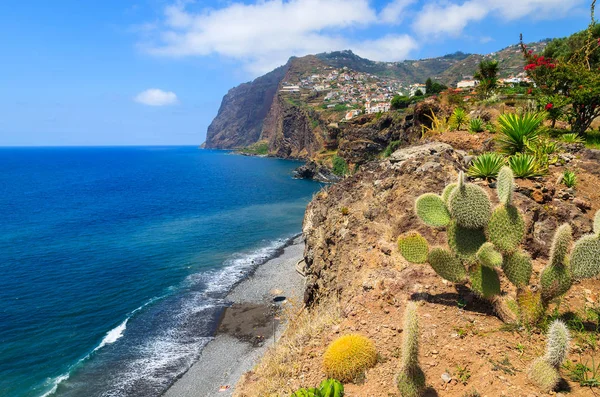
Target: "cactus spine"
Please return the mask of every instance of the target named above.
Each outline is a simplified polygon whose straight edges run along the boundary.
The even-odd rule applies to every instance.
[[[575,244],[572,253],[570,262],[573,278],[578,279],[592,278],[600,274],[600,238],[596,235],[586,235],[579,239]]]
[[[422,195],[416,200],[415,205],[416,212],[420,219],[426,224],[433,227],[442,227],[447,225],[450,221],[450,215],[442,198],[442,197],[432,193],[427,193]]]
[[[487,194],[482,188],[476,185],[464,182],[464,173],[460,171],[457,186],[451,193],[448,199],[448,208],[452,218],[460,225],[466,228],[474,229],[478,229],[486,227],[491,215],[491,203]]]
[[[417,232],[412,231],[400,236],[398,240],[398,248],[403,257],[409,262],[414,263],[422,263],[426,262],[429,251],[429,246],[426,239]]]
[[[554,236],[551,248],[550,260],[547,266],[543,269],[540,280],[542,293],[542,297],[546,303],[557,297],[562,295],[568,291],[572,284],[571,272],[568,265],[567,256],[572,240],[572,231],[570,225],[564,224],[557,229]]]
[[[446,280],[457,283],[465,282],[466,276],[466,271],[462,262],[453,254],[441,248],[433,248],[429,254],[428,261],[434,270],[438,275]]]
[[[417,397],[421,396],[425,388],[425,377],[423,372],[419,365],[418,359],[419,343],[419,329],[417,312],[417,308],[415,302],[409,302],[406,307],[404,318],[404,328],[402,353],[400,371],[397,378],[397,385],[402,397]]]
[[[529,379],[543,391],[548,392],[552,391],[558,383],[560,376],[558,371],[565,359],[569,351],[570,335],[566,326],[561,320],[556,320],[550,325],[548,333],[546,355],[537,359],[530,365],[528,372]]]
[[[498,174],[497,181],[497,195],[499,200],[501,204],[505,205],[509,205],[512,203],[512,199],[514,188],[514,176],[512,171],[510,167],[503,166]]]
[[[349,334],[340,337],[331,343],[325,352],[323,359],[323,365],[324,371],[328,377],[336,379],[342,382],[351,382],[356,380],[361,377],[366,369],[375,365],[377,360],[377,352],[374,344],[370,339],[358,334]]]

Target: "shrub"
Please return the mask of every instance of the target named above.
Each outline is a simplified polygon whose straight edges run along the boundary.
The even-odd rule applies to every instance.
[[[513,154],[525,151],[527,142],[537,141],[539,132],[542,128],[545,117],[544,113],[533,113],[527,112],[522,114],[510,113],[505,113],[498,118],[498,122],[500,135],[498,139],[499,144],[502,151],[507,154]]]
[[[333,173],[339,176],[343,176],[347,174],[348,172],[348,166],[345,160],[337,155],[334,155],[332,159],[333,170],[332,168]]]
[[[484,121],[479,118],[475,118],[470,120],[469,131],[473,133],[477,133],[485,131],[484,130]]]
[[[331,343],[325,352],[323,359],[323,365],[324,371],[328,377],[336,379],[342,382],[351,382],[357,380],[363,375],[365,370],[375,365],[377,360],[377,353],[374,343],[369,339],[361,335],[355,334],[349,334],[340,337]]]
[[[500,170],[503,166],[505,162],[504,156],[495,152],[488,152],[480,155],[473,161],[468,171],[468,176],[476,178],[495,178]]]
[[[441,133],[449,131],[450,128],[448,122],[445,117],[438,117],[432,110],[430,115],[425,115],[431,122],[431,126],[422,125],[422,134],[425,135],[441,134]]]
[[[386,158],[388,157],[394,152],[401,146],[402,142],[402,141],[397,140],[399,141],[391,141],[387,146],[383,152],[383,157]]]
[[[542,173],[539,168],[539,166],[534,156],[526,153],[517,153],[509,158],[508,163],[515,176],[519,178],[529,178],[541,175]]]
[[[577,183],[577,179],[576,175],[573,171],[567,170],[565,170],[562,176],[562,180],[561,180],[564,185],[569,188],[573,188],[575,187]]]
[[[408,107],[411,102],[411,101],[410,97],[397,95],[392,98],[391,103],[391,108],[396,110],[399,109],[404,109]]]
[[[458,107],[459,108],[455,108],[449,120],[449,122],[452,128],[456,130],[461,130],[463,125],[467,125],[469,121],[469,119],[465,109]]]
[[[579,134],[575,133],[568,133],[560,136],[561,141],[570,144],[585,143],[585,139],[582,138]]]

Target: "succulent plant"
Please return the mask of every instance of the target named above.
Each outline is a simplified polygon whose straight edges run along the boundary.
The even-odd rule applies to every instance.
[[[464,175],[461,171],[459,174],[457,187],[451,193],[448,199],[448,208],[452,218],[460,225],[466,228],[477,229],[486,227],[491,215],[491,205],[488,194],[479,186],[469,183],[465,183]]]
[[[578,279],[591,278],[600,274],[600,238],[596,235],[587,235],[580,238],[575,244],[573,248],[570,260],[570,264],[573,278]]]
[[[452,184],[448,184],[444,189],[441,197],[445,204],[448,204],[448,200],[450,196],[450,195],[453,191],[458,185],[457,183],[450,183]]]
[[[505,256],[502,265],[502,270],[511,283],[518,287],[523,287],[528,285],[532,274],[532,262],[530,256],[524,252],[520,251],[515,252]]]
[[[597,211],[594,218],[593,226],[593,230],[595,235],[600,237],[600,211]]]
[[[414,263],[423,263],[427,261],[429,250],[428,241],[417,232],[412,231],[401,235],[398,239],[398,248],[403,257],[409,262]]]
[[[477,264],[470,270],[469,274],[472,288],[476,293],[485,298],[491,298],[501,293],[500,282],[498,275],[495,270],[489,267]]]
[[[565,324],[559,320],[555,320],[550,326],[547,336],[547,349],[545,355],[533,361],[528,370],[528,376],[530,380],[544,392],[549,392],[553,390],[560,380],[559,369],[563,363],[569,351],[570,334]]]
[[[464,282],[466,278],[466,271],[462,262],[455,255],[448,251],[441,248],[435,248],[430,251],[428,258],[429,263],[438,275],[446,280],[456,283]]]
[[[536,324],[546,311],[542,301],[540,291],[533,291],[528,288],[519,288],[517,291],[517,295],[516,299],[518,306],[520,320],[522,324],[532,325]]]
[[[417,397],[421,396],[425,388],[425,376],[419,365],[418,359],[419,343],[419,329],[417,312],[417,308],[415,302],[409,302],[405,308],[404,323],[403,343],[400,370],[397,379],[397,385],[402,397]]]
[[[572,242],[572,230],[571,226],[567,224],[563,224],[557,229],[553,238],[550,254],[550,264],[554,266],[560,266],[558,265],[566,266],[568,265],[567,260],[568,255],[570,246]]]
[[[321,395],[320,391],[316,388],[301,388],[292,394],[291,397],[321,397]]]
[[[502,204],[495,208],[491,216],[488,226],[488,233],[490,241],[503,253],[509,253],[515,251],[521,243],[525,235],[525,223],[518,209],[511,204],[503,205]]]
[[[477,259],[481,265],[486,266],[492,268],[502,266],[503,258],[502,254],[497,251],[492,243],[486,241],[479,249],[476,254]]]
[[[442,197],[432,193],[427,193],[419,196],[415,203],[416,212],[420,219],[426,224],[433,227],[442,227],[447,225],[450,221],[450,215],[442,198]]]
[[[506,205],[512,204],[512,199],[514,188],[514,176],[512,171],[509,167],[503,166],[498,174],[497,181],[497,195],[499,200],[501,204]]]
[[[461,259],[471,262],[475,261],[475,256],[482,245],[487,241],[483,229],[471,229],[461,226],[456,222],[452,220],[447,229],[448,243],[452,251]]]
[[[340,337],[331,343],[325,352],[323,359],[323,365],[324,371],[328,377],[336,379],[342,382],[351,382],[361,377],[366,369],[375,365],[377,360],[377,352],[374,344],[370,339],[358,334],[349,334]]]
[[[536,386],[543,392],[547,393],[553,390],[557,385],[560,379],[560,376],[557,370],[542,358],[538,358],[528,367],[528,377],[532,383]]]
[[[551,247],[550,261],[543,270],[540,277],[540,282],[543,300],[547,303],[557,297],[562,295],[568,291],[572,284],[572,277],[570,268],[568,265],[567,255],[572,239],[572,231],[570,225],[562,225],[556,230]]]
[[[344,397],[344,388],[342,384],[338,381],[334,379],[328,379],[322,381],[319,387],[320,397]]]

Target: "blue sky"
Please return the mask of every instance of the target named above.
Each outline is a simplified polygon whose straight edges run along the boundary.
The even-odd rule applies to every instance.
[[[203,143],[208,126],[218,110],[222,97],[231,87],[254,78],[285,62],[289,56],[350,48],[360,55],[374,60],[391,61],[438,56],[457,51],[488,53],[516,43],[521,32],[527,41],[564,36],[586,27],[589,21],[589,2],[585,0],[449,0],[429,1],[407,0],[296,0],[228,1],[106,0],[99,2],[68,0],[5,0],[0,3],[0,128],[0,145],[174,145]]]

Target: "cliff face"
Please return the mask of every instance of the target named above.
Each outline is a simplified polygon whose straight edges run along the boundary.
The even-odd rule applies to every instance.
[[[263,122],[271,107],[280,83],[287,71],[289,65],[285,65],[251,82],[242,84],[230,90],[224,97],[217,115],[208,128],[206,141],[204,147],[220,149],[230,149],[248,146],[259,141],[263,127]]]

